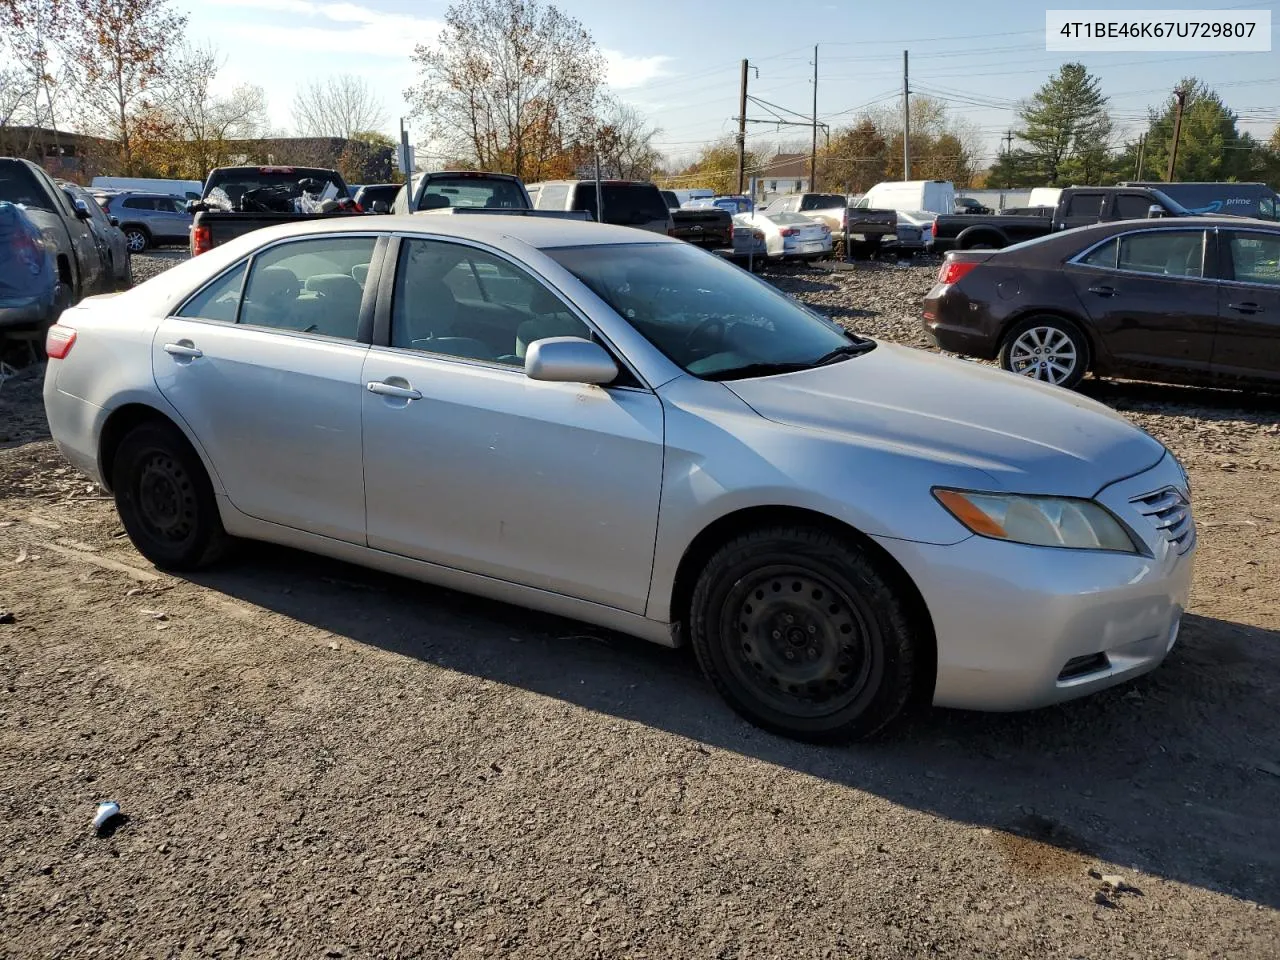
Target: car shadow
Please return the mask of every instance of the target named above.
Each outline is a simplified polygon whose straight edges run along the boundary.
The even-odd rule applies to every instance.
[[[1280,833],[1273,829],[1275,806],[1280,800],[1280,728],[1274,722],[1278,632],[1192,615],[1186,616],[1179,644],[1161,669],[1133,683],[1061,706],[1021,714],[986,714],[922,708],[874,742],[837,747],[814,747],[764,733],[734,716],[702,678],[688,650],[671,650],[560,618],[544,615],[277,547],[255,544],[234,565],[190,577],[195,583],[372,647],[550,697],[875,795],[910,808],[990,830],[1011,867],[1032,882],[1050,872],[1082,872],[1081,858],[1100,858],[1165,878],[1280,907]]]
[[[1077,387],[1080,392],[1121,412],[1129,410],[1167,412],[1170,406],[1178,406],[1180,415],[1212,420],[1262,419],[1270,424],[1280,412],[1280,387],[1269,393],[1257,385],[1239,389],[1173,385],[1145,382],[1088,378]]]

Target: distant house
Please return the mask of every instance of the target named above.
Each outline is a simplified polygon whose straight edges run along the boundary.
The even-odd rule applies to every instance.
[[[762,197],[806,192],[810,189],[809,172],[809,155],[802,153],[778,153],[754,174],[755,196]]]
[[[113,141],[97,137],[39,127],[0,125],[0,156],[22,157],[40,165],[51,175],[87,183],[89,179],[103,172],[118,156],[118,145]]]

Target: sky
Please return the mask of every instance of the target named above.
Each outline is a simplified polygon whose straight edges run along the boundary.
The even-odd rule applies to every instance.
[[[1280,0],[1245,3],[1216,0],[1187,3],[1165,0],[1156,10],[1272,10],[1272,52],[1247,53],[1048,53],[1045,49],[1045,9],[1097,9],[1105,4],[1014,0],[915,0],[911,2],[794,0],[648,0],[640,5],[583,0],[559,0],[554,4],[587,27],[609,63],[609,85],[616,96],[640,108],[661,131],[655,143],[668,156],[687,159],[705,145],[734,133],[742,57],[752,62],[749,94],[806,117],[811,115],[814,44],[818,44],[818,115],[834,128],[853,119],[865,105],[901,105],[902,51],[909,50],[911,92],[944,98],[952,115],[976,127],[985,163],[995,156],[1006,128],[1016,127],[1015,107],[1064,62],[1081,61],[1098,77],[1122,130],[1140,130],[1148,107],[1163,104],[1179,79],[1192,74],[1212,85],[1242,119],[1240,127],[1265,140],[1280,119]],[[227,59],[218,86],[252,82],[266,89],[273,127],[290,130],[293,94],[299,83],[337,73],[359,74],[380,94],[387,109],[386,133],[397,136],[399,118],[412,112],[402,93],[416,79],[410,57],[416,44],[435,40],[447,0],[173,0],[189,17],[188,36],[213,42]],[[808,140],[809,129],[750,124],[749,145]],[[763,108],[751,106],[748,117],[769,117]]]

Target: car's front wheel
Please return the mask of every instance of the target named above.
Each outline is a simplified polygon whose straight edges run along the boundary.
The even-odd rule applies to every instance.
[[[708,562],[694,590],[690,615],[692,643],[702,669],[731,707],[751,723],[786,736],[816,742],[852,740],[873,735],[899,714],[911,695],[921,648],[900,592],[879,561],[852,541],[813,527],[780,527],[747,533],[724,545]]]
[[[1055,316],[1039,316],[1029,318],[1016,325],[1004,339],[999,356],[1000,363],[1005,369],[1023,376],[1071,389],[1079,384],[1087,371],[1089,363],[1088,343],[1078,328],[1069,321]]]
[[[126,239],[129,252],[136,254],[142,253],[147,250],[151,242],[150,236],[146,231],[139,228],[128,228],[125,232]]]
[[[159,568],[175,570],[193,570],[209,565],[221,556],[229,540],[219,517],[214,491],[200,459],[180,431],[167,423],[153,422],[138,425],[124,437],[115,453],[111,477],[117,510],[127,534],[140,553]]]

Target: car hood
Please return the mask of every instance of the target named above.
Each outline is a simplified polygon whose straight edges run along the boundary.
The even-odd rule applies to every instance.
[[[840,434],[852,442],[984,471],[1000,489],[1022,493],[1090,497],[1109,483],[1152,467],[1166,452],[1159,442],[1107,407],[1079,395],[994,368],[882,343],[869,353],[815,369],[777,376],[723,383],[761,416],[781,424]]]

